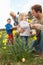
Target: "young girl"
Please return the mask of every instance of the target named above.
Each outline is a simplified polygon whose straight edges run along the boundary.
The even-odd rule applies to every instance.
[[[30,36],[30,30],[29,23],[27,21],[27,14],[25,13],[20,13],[19,16],[18,20],[20,28],[19,26],[19,30],[21,38],[24,38],[26,43],[26,47],[28,44],[28,36]]]

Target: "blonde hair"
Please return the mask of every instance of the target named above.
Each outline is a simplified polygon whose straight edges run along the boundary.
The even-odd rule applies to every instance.
[[[26,13],[20,13],[18,18],[18,22],[22,21],[24,16],[28,16],[27,15]]]

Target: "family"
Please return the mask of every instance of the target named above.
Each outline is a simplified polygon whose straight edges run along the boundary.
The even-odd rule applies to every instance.
[[[42,6],[38,4],[34,5],[33,5],[31,9],[31,11],[33,18],[31,22],[29,24],[27,21],[27,14],[25,13],[19,13],[19,17],[17,18],[15,13],[14,12],[10,12],[10,15],[14,21],[14,28],[11,24],[11,19],[9,17],[7,20],[7,24],[5,25],[7,34],[8,34],[8,42],[12,41],[11,42],[13,45],[14,39],[12,32],[13,29],[17,29],[17,30],[20,34],[21,39],[25,38],[26,46],[28,46],[28,41],[30,34],[30,29],[35,29],[36,31],[37,41],[36,39],[33,43],[32,41],[32,45],[31,49],[35,48],[38,53],[42,56],[43,56],[43,17],[42,10]],[[10,40],[9,41],[9,39],[10,39]]]

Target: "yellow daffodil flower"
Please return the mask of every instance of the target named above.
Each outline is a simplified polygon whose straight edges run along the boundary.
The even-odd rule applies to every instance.
[[[16,35],[17,31],[16,33],[16,30],[13,30],[13,34]]]
[[[1,34],[0,37],[1,39]]]
[[[0,32],[0,36],[2,33],[3,32]]]
[[[4,40],[3,41],[4,45],[6,45],[7,39],[6,39]]]
[[[26,20],[30,23],[32,21],[29,19]]]
[[[37,37],[35,36],[32,38],[35,40],[37,40]]]
[[[6,49],[6,46],[4,46],[3,49]]]
[[[8,38],[8,35],[5,35],[6,38]]]

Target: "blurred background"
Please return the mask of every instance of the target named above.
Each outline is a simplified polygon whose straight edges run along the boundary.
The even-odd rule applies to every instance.
[[[42,9],[43,7],[43,0],[0,0],[0,29],[1,29],[5,28],[6,20],[6,19],[11,16],[8,14],[12,11],[16,13],[17,15],[17,12],[26,12],[26,13],[30,11],[31,11],[31,6],[35,5],[33,4],[38,4],[42,5]],[[13,24],[13,19],[12,21],[12,26]]]

